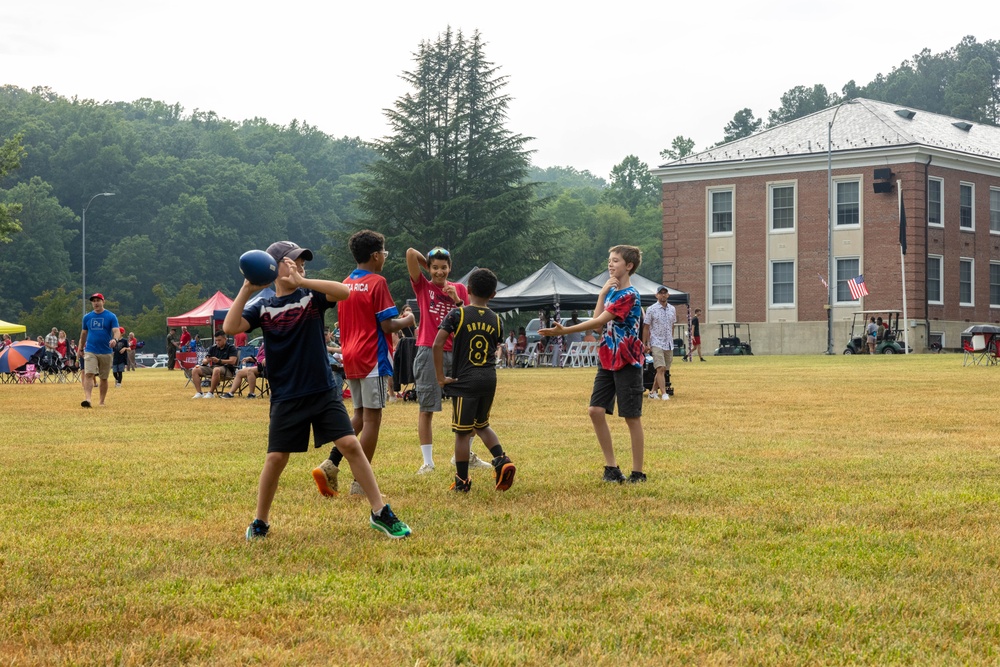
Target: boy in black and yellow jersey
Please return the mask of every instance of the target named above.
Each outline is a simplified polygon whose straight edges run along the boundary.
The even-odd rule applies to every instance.
[[[505,491],[513,484],[516,468],[504,451],[495,432],[490,428],[489,417],[496,389],[495,351],[504,338],[499,316],[487,307],[488,302],[496,293],[497,278],[489,269],[477,269],[469,276],[468,289],[471,305],[453,309],[441,323],[432,349],[438,383],[443,389],[447,384],[453,403],[452,431],[456,434],[455,455],[457,474],[451,490],[467,492],[472,488],[468,473],[470,446],[473,435],[479,435],[493,456],[492,464],[495,470],[496,490]],[[445,375],[443,364],[444,344],[450,334],[454,334],[452,365],[449,376]]]

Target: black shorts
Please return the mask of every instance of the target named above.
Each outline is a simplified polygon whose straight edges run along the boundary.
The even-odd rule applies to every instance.
[[[471,397],[452,396],[453,410],[452,431],[456,433],[468,433],[476,429],[480,429],[489,427],[490,412],[494,398],[494,394]]]
[[[313,430],[314,442],[316,447],[355,433],[351,424],[350,418],[342,402],[333,390],[285,401],[272,402],[270,406],[270,421],[268,439],[268,452],[308,452],[310,426]]]
[[[590,406],[604,408],[607,414],[613,414],[614,403],[617,399],[619,417],[634,418],[641,417],[644,392],[642,377],[642,368],[632,365],[628,365],[616,371],[610,371],[603,368],[599,368],[594,382]]]

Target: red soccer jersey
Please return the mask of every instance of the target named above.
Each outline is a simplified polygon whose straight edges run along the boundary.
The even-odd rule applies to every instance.
[[[349,298],[337,304],[345,376],[350,379],[393,375],[392,363],[393,349],[391,341],[382,330],[380,322],[398,316],[398,311],[391,297],[386,280],[382,275],[356,268],[344,282],[350,291]]]
[[[421,347],[433,347],[437,332],[442,322],[449,312],[457,306],[443,290],[421,274],[419,280],[415,281],[411,279],[411,285],[417,300],[420,316],[416,346]],[[454,286],[458,295],[462,300],[464,305],[468,305],[469,300],[465,284],[448,282]],[[452,347],[452,338],[450,334],[444,345],[444,351],[450,351]]]

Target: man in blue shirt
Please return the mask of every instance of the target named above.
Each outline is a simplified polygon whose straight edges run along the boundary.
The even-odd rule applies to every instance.
[[[90,409],[92,392],[96,376],[100,377],[99,393],[101,406],[105,405],[105,400],[108,389],[108,380],[111,370],[114,347],[121,335],[117,318],[114,313],[104,308],[104,296],[100,293],[95,293],[89,298],[94,310],[83,317],[79,348],[84,352],[84,373],[82,381],[85,397],[80,406]]]

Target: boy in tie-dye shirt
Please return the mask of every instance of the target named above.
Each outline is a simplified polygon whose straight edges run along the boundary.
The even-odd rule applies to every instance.
[[[638,293],[629,280],[641,263],[641,251],[635,246],[620,245],[610,248],[608,263],[609,279],[602,289],[592,319],[569,327],[556,323],[550,328],[538,330],[541,336],[559,336],[580,331],[604,328],[598,354],[600,363],[591,397],[589,412],[605,460],[604,481],[618,483],[638,483],[647,481],[643,472],[644,436],[641,421],[643,395],[642,370],[644,358],[641,336],[642,312]],[[617,401],[619,415],[625,419],[630,435],[633,466],[631,476],[626,478],[617,465],[606,415],[611,414]]]

